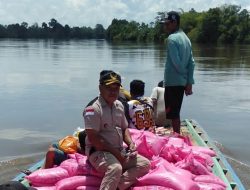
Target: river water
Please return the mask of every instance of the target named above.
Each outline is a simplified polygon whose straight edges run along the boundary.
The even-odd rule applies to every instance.
[[[18,170],[43,157],[49,143],[71,133],[77,127],[83,127],[82,111],[84,106],[94,97],[98,94],[98,84],[99,72],[103,69],[111,69],[117,71],[122,75],[123,85],[128,91],[130,81],[134,79],[141,79],[146,83],[145,95],[149,96],[152,90],[163,77],[166,53],[164,44],[151,44],[123,43],[111,44],[102,40],[72,40],[66,41],[44,40],[0,40],[0,162],[0,181],[5,181],[12,178]],[[235,164],[235,168],[240,177],[243,176],[242,180],[248,184],[248,177],[250,162],[249,120],[250,110],[250,45],[201,45],[193,44],[193,53],[196,60],[194,94],[184,98],[181,115],[182,119],[195,119],[218,145],[225,154],[227,158]]]

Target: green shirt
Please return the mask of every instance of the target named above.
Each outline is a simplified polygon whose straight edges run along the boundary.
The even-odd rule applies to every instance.
[[[194,64],[194,59],[192,53],[192,49],[190,40],[182,30],[179,30],[174,33],[169,35],[167,42],[167,61],[166,59],[164,78],[165,86],[185,86],[188,84],[194,84],[194,80],[193,76],[195,63]]]

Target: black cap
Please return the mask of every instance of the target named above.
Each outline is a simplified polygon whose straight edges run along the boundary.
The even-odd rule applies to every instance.
[[[167,13],[166,12],[164,18],[159,22],[162,23],[171,22],[176,21],[179,25],[180,21],[180,16],[178,12],[174,11],[171,11]]]
[[[113,71],[111,70],[104,70],[100,72],[100,77],[99,81],[101,85],[108,85],[113,84],[115,83],[120,85],[121,87],[121,76]]]

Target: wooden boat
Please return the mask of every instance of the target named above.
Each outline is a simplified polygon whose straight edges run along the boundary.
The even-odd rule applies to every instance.
[[[204,130],[196,121],[192,120],[186,120],[185,119],[184,124],[188,130],[188,131],[191,136],[191,138],[197,145],[211,148],[212,149],[217,153],[217,156],[213,158],[214,164],[213,169],[213,173],[218,176],[225,182],[227,186],[227,190],[245,190],[245,189],[239,178],[233,169],[224,156],[215,145]]]
[[[182,122],[181,130],[182,134],[187,135],[189,136],[194,144],[199,146],[208,147],[213,150],[217,153],[216,157],[213,158],[214,165],[212,169],[214,174],[224,181],[227,186],[227,190],[245,190],[245,189],[239,178],[225,157],[215,145],[201,126],[194,120],[189,120],[187,119]],[[19,181],[26,186],[29,186],[29,182],[24,178],[26,174],[20,173],[12,180],[17,181]],[[28,170],[32,171],[31,172],[35,171],[40,168],[43,164],[44,163],[44,159],[43,159],[31,166]],[[169,129],[166,129],[166,135],[169,131]]]

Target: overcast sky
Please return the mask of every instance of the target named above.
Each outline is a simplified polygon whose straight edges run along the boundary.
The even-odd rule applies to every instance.
[[[155,17],[159,11],[164,11],[177,10],[181,7],[184,11],[188,11],[192,8],[199,12],[202,11],[206,11],[210,8],[218,7],[224,4],[229,4],[240,5],[244,9],[250,10],[250,0],[0,0],[0,24],[7,25],[5,24],[10,24],[26,22],[30,25],[34,24],[36,21],[40,27],[42,22],[48,23],[52,17],[54,18],[63,25],[68,24],[71,26],[86,26],[95,27],[96,24],[102,24],[106,29],[114,18],[123,19],[130,21],[134,20],[140,23],[143,22],[147,24],[154,20]]]

